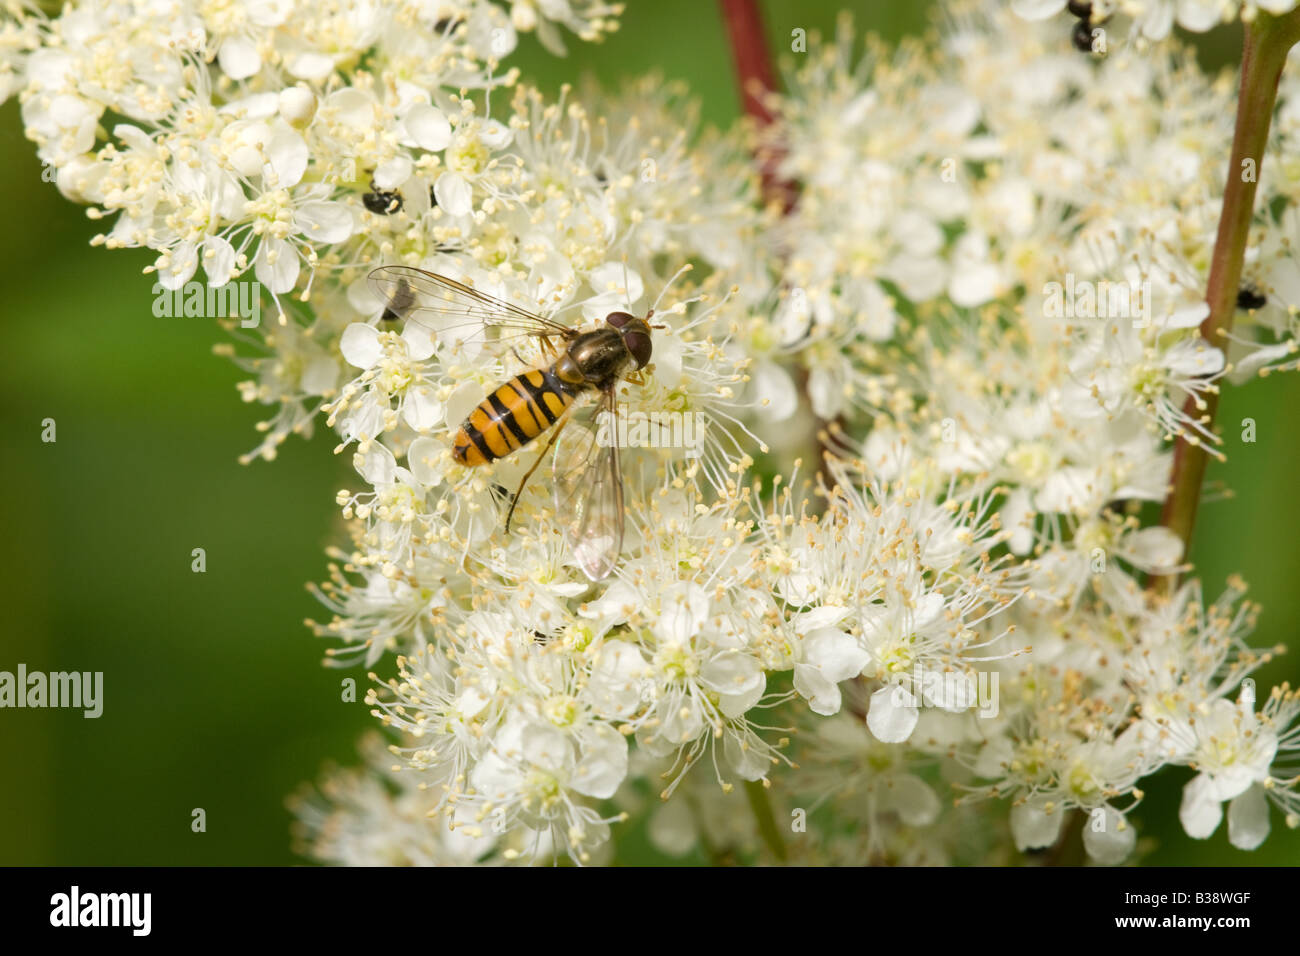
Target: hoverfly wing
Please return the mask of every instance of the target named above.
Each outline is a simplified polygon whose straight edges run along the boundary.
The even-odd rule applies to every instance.
[[[418,301],[413,287],[406,277],[400,276],[391,277],[380,275],[381,270],[376,270],[369,275],[370,286],[384,304],[381,320],[387,322],[407,319],[416,306]]]
[[[623,541],[625,522],[623,485],[618,446],[618,426],[616,405],[613,390],[605,393],[593,423],[568,430],[558,443],[553,463],[555,496],[558,519],[564,529],[575,561],[589,580],[598,581],[608,576],[617,564]]]
[[[382,321],[406,320],[415,322],[430,332],[437,341],[463,346],[471,355],[487,342],[515,339],[526,336],[544,339],[556,338],[567,339],[577,334],[573,328],[536,314],[455,279],[409,266],[394,265],[376,268],[368,276],[369,286],[384,306]]]

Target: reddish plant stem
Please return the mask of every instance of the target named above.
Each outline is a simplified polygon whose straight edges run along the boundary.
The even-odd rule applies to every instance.
[[[1226,349],[1226,336],[1232,327],[1260,171],[1267,143],[1279,80],[1290,48],[1300,39],[1300,11],[1279,17],[1258,13],[1255,20],[1246,26],[1234,136],[1221,213],[1207,285],[1206,299],[1211,311],[1200,327],[1200,334],[1209,344]],[[1162,510],[1162,524],[1178,535],[1186,548],[1190,548],[1208,457],[1204,447],[1179,436],[1175,446],[1169,493]],[[1184,413],[1212,428],[1217,412],[1219,397],[1217,390],[1205,396],[1203,408],[1191,397],[1184,406]],[[1158,579],[1166,589],[1176,583],[1174,575]],[[1253,176],[1243,172],[1247,160],[1253,165]]]
[[[778,208],[783,216],[791,213],[797,201],[799,185],[780,176],[778,170],[785,153],[784,145],[768,131],[777,119],[766,103],[769,94],[777,90],[776,72],[767,47],[757,0],[720,0],[746,114],[759,126],[754,156],[760,168],[764,201]],[[818,460],[818,474],[823,485],[829,490],[835,483],[829,470],[827,455],[844,424],[839,418],[830,423],[818,418],[815,429]],[[796,382],[802,394],[808,395],[808,371],[801,363],[796,370]]]
[[[776,73],[767,47],[757,0],[720,0],[722,8],[745,113],[757,123],[758,131],[755,158],[759,165],[764,200],[770,204],[777,204],[783,216],[794,206],[796,190],[793,184],[781,179],[777,172],[783,153],[779,144],[765,134],[776,118],[765,103],[766,96],[776,90]],[[745,790],[761,836],[771,856],[779,863],[787,861],[787,851],[764,785],[767,781],[746,781]]]
[[[763,101],[763,93],[776,89],[775,71],[766,45],[761,16],[756,0],[720,0],[725,18],[735,66],[746,113],[756,118],[763,125],[769,125],[774,118]]]
[[[761,14],[756,0],[720,0],[745,113],[754,119],[759,128],[759,143],[755,152],[761,172],[764,200],[778,204],[782,214],[789,213],[798,194],[794,184],[781,178],[777,171],[785,150],[763,134],[776,118],[765,102],[768,94],[777,90],[776,72],[766,43]]]

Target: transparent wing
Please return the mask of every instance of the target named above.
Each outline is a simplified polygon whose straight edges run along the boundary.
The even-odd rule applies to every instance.
[[[576,330],[553,320],[542,317],[454,279],[412,267],[395,265],[379,267],[368,275],[369,286],[385,305],[382,319],[386,321],[405,320],[414,322],[429,330],[439,342],[464,345],[471,351],[487,342],[516,340],[523,337],[568,339],[576,335]]]
[[[598,581],[608,576],[616,566],[622,546],[625,522],[623,487],[618,446],[618,425],[615,395],[611,389],[594,408],[596,412],[586,424],[572,424],[557,444],[553,465],[557,516],[566,533],[575,561],[590,580]]]

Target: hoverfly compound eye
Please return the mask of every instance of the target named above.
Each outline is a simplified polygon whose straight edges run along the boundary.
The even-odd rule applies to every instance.
[[[617,329],[621,329],[629,323],[634,320],[634,316],[626,312],[612,312],[607,315],[606,320],[609,325]]]
[[[650,335],[644,331],[635,329],[624,333],[624,342],[635,362],[638,369],[644,368],[649,362],[652,354],[652,343]]]

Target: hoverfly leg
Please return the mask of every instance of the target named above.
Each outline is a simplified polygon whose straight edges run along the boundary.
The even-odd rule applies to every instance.
[[[557,421],[544,447],[524,476],[512,498],[505,520],[505,533],[509,534],[511,519],[520,497],[530,478],[557,440],[564,427],[569,420],[570,406]]]
[[[549,335],[540,334],[536,336],[538,344],[544,356],[551,359],[559,358],[560,353]],[[529,367],[537,363],[525,361],[516,348],[512,347],[510,350],[512,355],[518,360],[521,365]]]
[[[558,358],[561,352],[555,346],[550,335],[542,335],[537,338],[544,354],[552,358]]]

